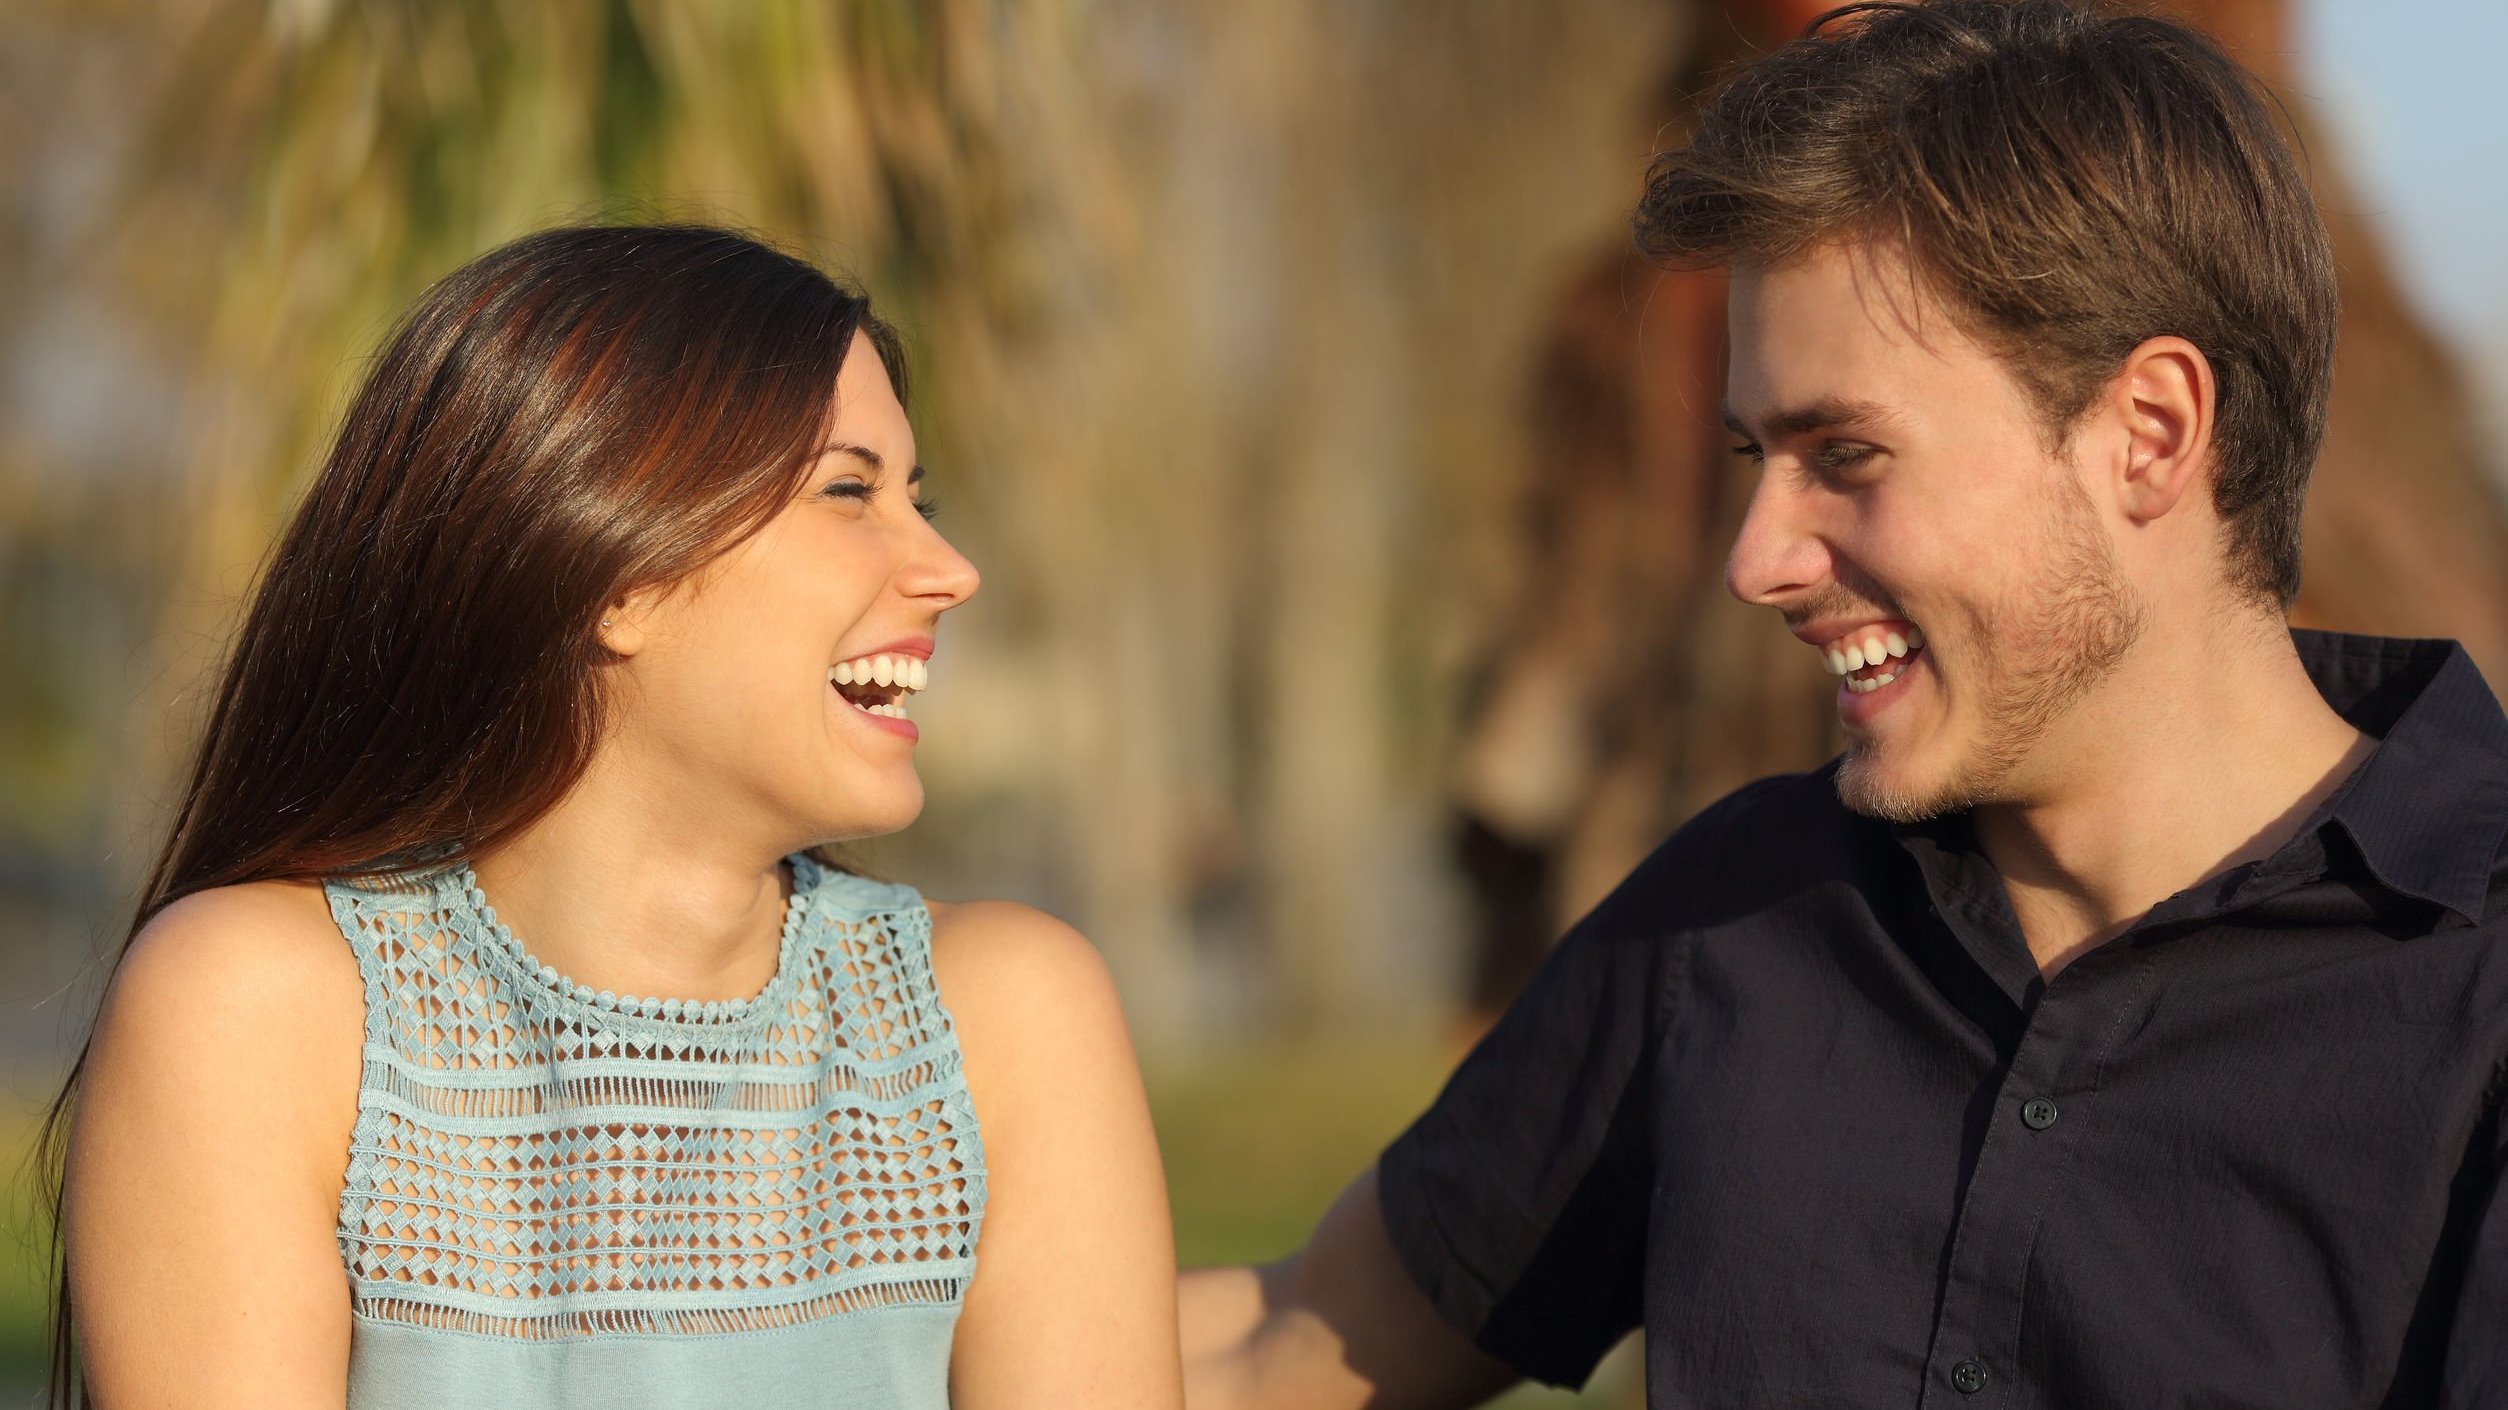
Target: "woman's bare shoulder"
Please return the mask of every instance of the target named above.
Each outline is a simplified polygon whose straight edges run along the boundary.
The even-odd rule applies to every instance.
[[[957,1037],[976,1110],[990,1132],[1015,1139],[1033,1125],[1053,1125],[1066,1107],[1110,1097],[1128,1103],[1137,1100],[1140,1081],[1125,1017],[1112,976],[1095,947],[1077,929],[1042,911],[1008,901],[928,903],[932,914],[932,960],[939,995]]]
[[[930,901],[933,965],[946,1002],[953,1011],[969,1006],[990,1018],[998,1011],[1042,1010],[1041,1018],[1074,1002],[1112,1004],[1114,995],[1111,977],[1097,950],[1076,928],[1045,912],[1017,902],[982,900],[956,903]]]
[[[174,1401],[205,1381],[254,1385],[257,1403],[301,1403],[283,1392],[338,1385],[347,1364],[347,1286],[334,1229],[357,1107],[364,1013],[360,969],[317,884],[259,881],[195,893],[164,908],[139,932],[112,978],[80,1079],[71,1131],[67,1178],[67,1249],[83,1354],[99,1401]]]
[[[1173,1245],[1157,1146],[1115,985],[1095,947],[1072,926],[1033,908],[1004,901],[931,905],[934,969],[964,1055],[969,1094],[984,1132],[987,1207],[972,1284],[953,1345],[952,1403],[967,1407],[1060,1404],[1142,1407],[1180,1404]]]
[[[299,1091],[304,1099],[263,1105],[267,1116],[295,1114],[324,1124],[353,1113],[364,1013],[364,987],[356,957],[331,916],[321,885],[309,881],[257,881],[193,892],[163,908],[137,933],[109,983],[82,1079],[81,1108],[112,1107],[126,1094],[142,1109],[157,1102],[122,1090],[126,1083],[161,1094],[184,1089],[223,1106],[264,1088]]]
[[[113,1017],[145,1019],[152,1029],[169,1023],[207,1040],[225,1034],[259,1047],[279,1036],[263,1024],[279,1019],[283,1030],[338,1033],[343,1015],[351,1032],[362,1020],[363,984],[355,955],[332,917],[322,886],[312,881],[255,881],[213,888],[184,896],[159,911],[135,936],[112,981],[100,1031]]]

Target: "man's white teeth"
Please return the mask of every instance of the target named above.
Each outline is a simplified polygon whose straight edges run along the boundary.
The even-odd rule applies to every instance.
[[[1823,661],[1832,674],[1843,675],[1905,656],[1923,646],[1922,633],[1911,624],[1903,634],[1896,630],[1877,629],[1859,638],[1844,638],[1822,649]],[[1895,673],[1881,682],[1895,678]]]
[[[1868,679],[1847,679],[1844,684],[1849,691],[1855,693],[1868,693],[1894,682],[1898,677],[1899,672],[1892,672],[1888,674]]]
[[[897,686],[909,691],[921,691],[928,684],[928,664],[922,660],[909,656],[884,654],[839,663],[829,669],[828,680],[837,685],[860,685]]]

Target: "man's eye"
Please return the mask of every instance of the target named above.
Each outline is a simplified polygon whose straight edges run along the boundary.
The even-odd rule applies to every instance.
[[[1755,463],[1764,461],[1764,452],[1758,444],[1745,442],[1728,447],[1731,454],[1747,458]]]
[[[1813,460],[1824,473],[1838,473],[1851,470],[1869,460],[1876,452],[1874,447],[1861,444],[1835,442],[1822,445],[1814,454]]]

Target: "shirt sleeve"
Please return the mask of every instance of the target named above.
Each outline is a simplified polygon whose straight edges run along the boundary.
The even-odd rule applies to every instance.
[[[1445,1319],[1485,1351],[1533,1379],[1561,1385],[1582,1384],[1602,1355],[1642,1319],[1642,1276],[1652,1172],[1647,1097],[1661,1018],[1676,980],[1678,950],[1665,926],[1681,838],[1675,837],[1559,942],[1525,991],[1456,1070],[1437,1100],[1379,1159],[1380,1210],[1399,1258]]]

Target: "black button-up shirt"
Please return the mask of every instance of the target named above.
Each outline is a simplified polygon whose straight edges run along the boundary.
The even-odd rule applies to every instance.
[[[1643,1322],[1650,1406],[2462,1407],[2508,1405],[2508,1194],[2503,1194],[2502,1074],[2508,1063],[2508,719],[2455,645],[2298,633],[2300,653],[2329,704],[2380,743],[2284,848],[2190,887],[2045,981],[1964,815],[1898,828],[1844,810],[1828,769],[1747,786],[1684,827],[1563,940],[1535,981],[1380,1163],[1380,1205],[1400,1257],[1447,1320],[1535,1379],[1578,1382],[1619,1335]]]

